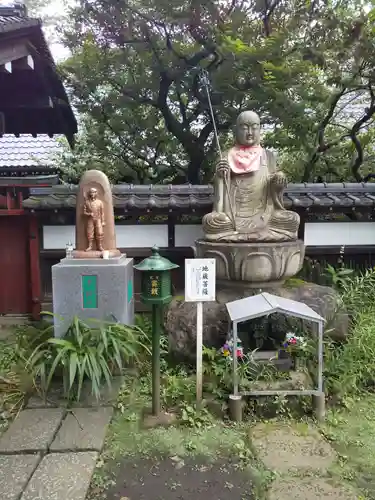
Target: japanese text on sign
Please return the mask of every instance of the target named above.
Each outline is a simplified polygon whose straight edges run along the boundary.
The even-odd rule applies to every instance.
[[[208,301],[215,301],[216,295],[216,276],[215,259],[185,259],[185,301],[199,302]]]
[[[154,296],[158,296],[159,294],[159,290],[160,286],[159,277],[157,276],[152,276],[150,277],[151,283],[151,295]]]

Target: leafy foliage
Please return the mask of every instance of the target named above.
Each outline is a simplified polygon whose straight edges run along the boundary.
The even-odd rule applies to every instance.
[[[364,391],[373,390],[374,384],[373,374],[375,365],[375,329],[373,321],[375,298],[375,269],[370,269],[357,275],[353,273],[339,274],[345,269],[341,268],[335,272],[331,271],[334,283],[340,291],[342,301],[350,317],[350,326],[347,339],[341,343],[332,340],[326,334],[324,350],[324,378],[326,395],[333,398],[334,402],[344,400],[349,397],[356,396]],[[308,343],[305,354],[312,376],[316,376],[314,366],[317,350],[316,339],[311,338]]]
[[[126,365],[137,360],[141,350],[148,350],[143,333],[139,328],[109,323],[101,324],[96,328],[92,328],[75,317],[64,338],[49,338],[36,347],[27,361],[26,367],[40,383],[43,390],[46,394],[54,376],[58,375],[62,376],[66,396],[70,398],[74,391],[78,401],[81,395],[82,385],[85,379],[90,380],[93,395],[99,398],[102,383],[106,382],[110,387],[112,377],[116,369],[121,372]]]
[[[327,342],[325,348],[325,369],[326,391],[329,395],[333,395],[342,399],[359,393],[365,390],[373,390],[374,384],[375,354],[375,330],[372,318],[373,318],[374,311],[373,307],[366,311],[362,311],[356,315],[354,326],[346,343],[340,346],[332,342]]]
[[[164,182],[198,182],[210,180],[216,148],[207,94],[200,78],[201,70],[206,69],[209,73],[214,114],[224,148],[239,110],[250,108],[260,113],[266,126],[265,144],[278,149],[281,164],[292,179],[308,181],[319,175],[330,180],[346,178],[363,179],[373,158],[373,118],[375,110],[373,61],[374,51],[374,11],[359,0],[328,2],[298,0],[266,2],[176,0],[172,3],[166,0],[81,0],[79,6],[71,11],[70,21],[65,25],[63,39],[73,53],[61,69],[72,92],[74,104],[82,116],[82,131],[76,154],[63,156],[62,161],[69,179],[75,179],[86,167],[99,166],[114,180],[137,183]],[[362,175],[358,169],[366,167]]]

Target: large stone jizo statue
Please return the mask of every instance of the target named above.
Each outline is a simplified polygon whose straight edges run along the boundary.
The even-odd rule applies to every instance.
[[[275,157],[272,152],[261,147],[260,142],[260,118],[255,112],[245,111],[239,115],[236,125],[236,142],[234,146],[223,154],[216,167],[214,211],[203,218],[203,229],[206,240],[225,242],[280,242],[296,240],[299,223],[299,215],[294,212],[285,210],[283,203],[283,191],[286,184],[286,177],[282,172],[277,170]]]

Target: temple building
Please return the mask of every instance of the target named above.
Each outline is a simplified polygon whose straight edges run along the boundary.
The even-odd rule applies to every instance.
[[[70,145],[73,145],[74,135],[77,131],[77,124],[65,91],[44,36],[40,19],[28,18],[24,4],[11,7],[0,6],[0,243],[0,273],[2,286],[0,293],[0,314],[31,314],[36,318],[40,310],[39,228],[36,216],[23,210],[23,200],[29,196],[29,188],[38,185],[50,186],[58,182],[58,177],[45,161],[47,152],[52,153],[57,147],[57,142],[52,138],[56,135],[65,136]]]

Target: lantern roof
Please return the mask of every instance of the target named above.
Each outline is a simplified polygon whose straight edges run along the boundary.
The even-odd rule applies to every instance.
[[[179,266],[173,263],[169,260],[167,258],[163,257],[159,254],[159,249],[156,245],[152,249],[152,255],[144,259],[143,261],[133,267],[139,271],[167,271],[178,268]]]

